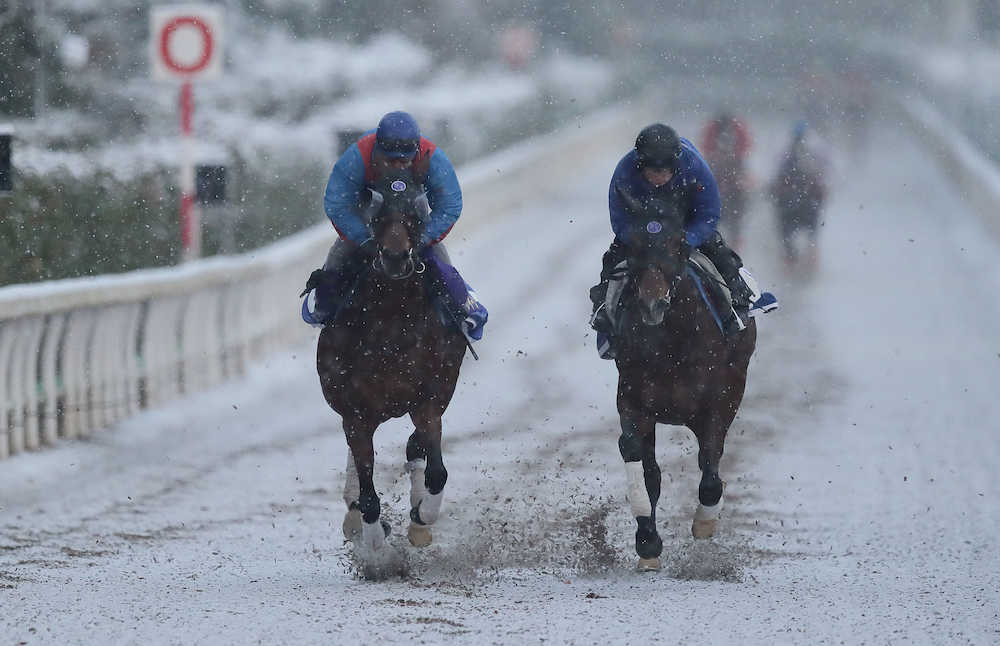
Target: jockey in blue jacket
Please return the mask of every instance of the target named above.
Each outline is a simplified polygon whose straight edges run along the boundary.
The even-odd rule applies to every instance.
[[[619,194],[619,189],[640,200],[645,197],[679,192],[685,215],[685,235],[690,247],[701,252],[716,266],[731,292],[732,306],[719,307],[724,333],[728,336],[744,328],[745,324],[736,312],[770,311],[778,305],[768,293],[763,304],[745,279],[753,280],[742,266],[741,258],[726,245],[717,229],[721,206],[720,195],[714,175],[702,155],[688,139],[678,136],[674,129],[659,122],[646,127],[639,134],[632,149],[621,158],[612,176],[609,191],[609,209],[611,225],[615,238],[604,257],[600,283],[590,290],[594,311],[591,324],[599,334],[598,348],[603,358],[613,358],[610,343],[613,326],[602,306],[605,301],[610,275],[618,264],[625,259],[625,244],[629,242],[629,214]]]
[[[306,291],[316,288],[315,304],[311,311],[308,305],[303,309],[303,319],[314,325],[323,325],[331,322],[357,275],[356,263],[347,263],[359,251],[375,244],[367,224],[372,214],[367,211],[373,207],[368,197],[376,179],[391,169],[408,169],[425,190],[427,224],[420,247],[428,247],[437,260],[451,268],[451,261],[442,241],[459,218],[462,208],[462,192],[454,169],[446,154],[431,141],[421,136],[418,124],[408,112],[396,111],[385,115],[374,130],[369,131],[347,149],[333,167],[324,195],[324,209],[339,236],[332,246],[322,269],[312,273]],[[466,284],[469,293],[452,293],[466,312],[469,336],[480,339],[487,313]]]

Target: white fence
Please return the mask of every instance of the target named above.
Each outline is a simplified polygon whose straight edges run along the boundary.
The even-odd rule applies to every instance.
[[[0,458],[65,438],[86,436],[140,410],[207,387],[244,372],[249,360],[308,336],[310,328],[295,320],[298,294],[308,273],[323,260],[334,233],[328,224],[306,231],[255,253],[240,257],[208,259],[177,268],[0,288],[0,433]]]
[[[903,125],[909,128],[939,160],[944,170],[959,189],[969,205],[980,217],[988,229],[996,238],[1000,240],[1000,171],[995,163],[985,156],[966,136],[927,101],[919,96],[897,94],[895,98],[903,121]]]
[[[316,333],[300,320],[298,296],[310,272],[322,262],[335,234],[326,222],[254,253],[239,256],[212,258],[173,268],[133,272],[126,274],[0,288],[0,458],[55,443],[59,438],[81,438],[142,410],[243,374],[249,361],[308,339]],[[517,177],[559,164],[568,173],[575,171],[570,161],[604,145],[608,136],[627,143],[634,134],[636,119],[631,110],[615,109],[571,125],[566,129],[469,165],[459,171],[465,199],[464,215],[455,229],[466,232],[525,198],[504,188],[517,183]]]

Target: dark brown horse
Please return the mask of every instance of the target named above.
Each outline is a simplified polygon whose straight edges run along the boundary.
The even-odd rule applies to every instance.
[[[683,221],[675,201],[657,198],[642,202],[623,194],[635,225],[627,247],[628,283],[623,296],[616,364],[619,372],[617,403],[622,431],[618,444],[625,463],[631,511],[637,522],[636,545],[640,569],[658,569],[662,543],[656,528],[655,517],[662,476],[655,455],[655,424],[687,425],[699,443],[698,465],[702,473],[692,531],[696,539],[713,536],[723,503],[723,482],[718,471],[726,434],[742,401],[749,361],[756,344],[755,322],[750,319],[745,330],[727,338],[723,336],[687,268],[690,249],[684,238]]]
[[[777,228],[783,251],[786,270],[798,273],[815,269],[818,262],[818,238],[821,214],[826,199],[827,189],[826,183],[827,161],[821,151],[811,149],[806,135],[796,132],[770,187],[770,195],[774,203]]]
[[[350,297],[333,323],[321,331],[317,352],[317,369],[325,399],[342,418],[349,451],[344,497],[348,507],[344,522],[345,537],[356,540],[360,534],[363,545],[373,551],[380,550],[389,531],[388,524],[379,522],[380,502],[373,483],[374,460],[373,435],[384,421],[408,414],[415,428],[406,445],[407,466],[411,479],[409,540],[416,546],[426,546],[432,541],[429,527],[438,517],[447,474],[441,454],[442,416],[453,395],[466,348],[466,340],[458,330],[442,323],[427,288],[427,265],[421,260],[418,246],[425,225],[419,199],[423,193],[408,173],[398,173],[384,179],[376,188],[383,202],[369,224],[376,248]]]

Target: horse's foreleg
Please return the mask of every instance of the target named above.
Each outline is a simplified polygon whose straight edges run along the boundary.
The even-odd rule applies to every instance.
[[[660,493],[661,473],[655,459],[655,421],[651,418],[621,415],[622,434],[619,439],[619,448],[625,464],[628,498],[632,513],[636,520],[637,525],[635,549],[639,557],[639,570],[657,570],[660,566],[659,557],[662,551],[662,540],[656,529],[655,518],[655,511]]]
[[[714,535],[723,507],[724,482],[719,475],[719,465],[723,451],[725,428],[713,424],[709,429],[696,433],[699,444],[698,464],[702,474],[698,492],[699,502],[692,526],[692,534],[697,539],[708,538]]]
[[[411,486],[410,498],[411,506],[411,524],[408,530],[408,535],[412,544],[421,547],[429,545],[432,539],[429,526],[438,519],[443,499],[443,491],[448,475],[443,463],[441,447],[441,416],[434,413],[413,412],[410,417],[416,427],[408,441],[406,450],[407,470],[410,474]]]
[[[357,540],[361,533],[362,519],[359,500],[360,496],[360,485],[354,456],[352,451],[348,448],[343,497],[347,508],[342,527],[345,538],[352,541]]]
[[[375,489],[373,480],[374,468],[374,455],[373,438],[375,425],[365,424],[354,421],[350,423],[345,420],[345,432],[350,451],[354,458],[354,463],[358,485],[358,498],[357,503],[361,516],[361,537],[363,545],[375,551],[382,546],[388,533],[388,525],[379,522],[380,514],[380,501]]]

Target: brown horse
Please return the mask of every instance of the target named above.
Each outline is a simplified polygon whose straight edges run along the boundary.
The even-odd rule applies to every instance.
[[[640,569],[659,569],[662,541],[656,529],[655,517],[662,476],[655,455],[655,424],[687,425],[699,443],[698,464],[702,474],[699,489],[699,503],[691,529],[696,539],[713,536],[723,503],[723,482],[718,472],[726,435],[743,398],[749,361],[757,343],[754,319],[749,320],[746,329],[728,338],[723,336],[688,269],[689,250],[677,201],[657,198],[641,202],[623,194],[634,224],[627,248],[628,282],[623,296],[616,364],[619,372],[617,403],[622,431],[618,444],[626,467],[630,506],[637,523],[636,546]]]
[[[380,502],[373,483],[374,459],[373,436],[380,423],[408,414],[415,428],[406,445],[407,468],[411,478],[409,542],[420,547],[431,544],[430,526],[438,517],[447,476],[442,457],[442,416],[454,394],[467,343],[460,331],[443,323],[429,291],[427,265],[421,260],[419,244],[425,225],[421,203],[422,190],[408,173],[400,172],[385,178],[375,188],[383,203],[369,223],[375,250],[356,286],[332,324],[323,329],[318,340],[317,369],[324,395],[331,408],[341,415],[349,451],[344,497],[348,507],[343,524],[345,536],[376,552],[382,547],[390,527],[380,521]]]

